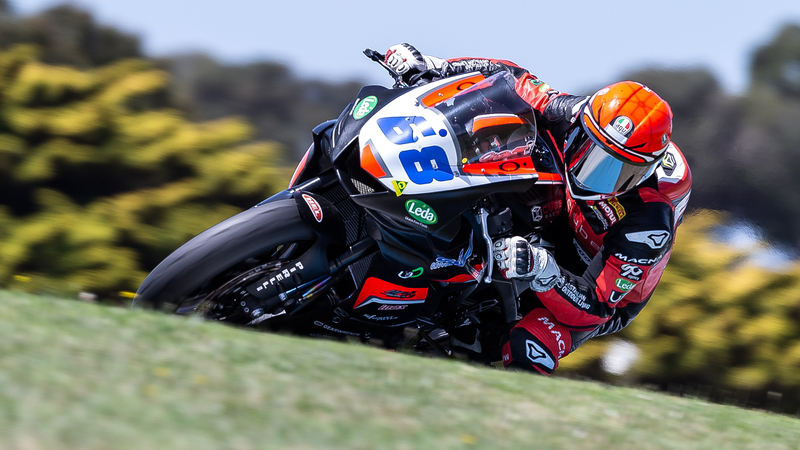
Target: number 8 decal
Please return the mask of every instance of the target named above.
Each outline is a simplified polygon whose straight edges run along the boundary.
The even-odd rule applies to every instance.
[[[454,178],[452,171],[449,165],[445,151],[441,147],[435,146],[430,146],[417,150],[407,150],[399,153],[399,158],[411,182],[418,184],[429,184],[435,181],[448,181]]]

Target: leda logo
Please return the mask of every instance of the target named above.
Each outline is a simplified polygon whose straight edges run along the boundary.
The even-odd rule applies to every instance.
[[[438,217],[431,207],[422,201],[412,199],[405,202],[406,209],[410,216],[415,219],[424,224],[434,224],[438,221]]]
[[[354,119],[360,119],[366,117],[374,108],[377,104],[378,100],[375,96],[368,96],[359,102],[355,108],[353,114]]]

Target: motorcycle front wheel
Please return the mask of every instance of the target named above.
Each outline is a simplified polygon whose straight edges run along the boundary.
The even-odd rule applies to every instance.
[[[292,198],[266,203],[238,214],[204,231],[183,245],[165,259],[148,275],[139,288],[133,302],[133,307],[150,307],[180,314],[196,312],[210,319],[239,323],[245,323],[253,316],[237,295],[245,295],[242,288],[245,284],[279,269],[285,262],[296,258],[312,246],[316,239],[315,233],[303,220]]]

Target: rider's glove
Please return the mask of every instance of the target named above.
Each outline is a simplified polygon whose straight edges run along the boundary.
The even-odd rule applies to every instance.
[[[413,77],[427,70],[436,69],[442,69],[446,62],[444,59],[421,54],[416,48],[409,44],[405,43],[390,47],[385,56],[385,64],[399,74],[404,82],[409,83]]]
[[[424,56],[414,47],[406,43],[395,45],[389,48],[385,55],[385,63],[391,68],[405,79],[412,75],[416,74],[428,69]]]
[[[509,279],[516,278],[530,282],[531,289],[538,292],[543,292],[553,288],[560,276],[560,271],[554,257],[543,248],[530,245],[526,239],[518,236],[510,238],[499,239],[494,244],[494,258],[505,278]]]

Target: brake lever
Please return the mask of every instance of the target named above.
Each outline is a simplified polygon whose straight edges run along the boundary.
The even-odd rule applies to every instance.
[[[399,74],[393,69],[385,63],[385,55],[375,50],[367,48],[363,52],[367,57],[374,61],[378,63],[388,71],[391,76],[395,79],[395,83],[392,88],[404,88],[410,86],[403,80],[402,75]]]

